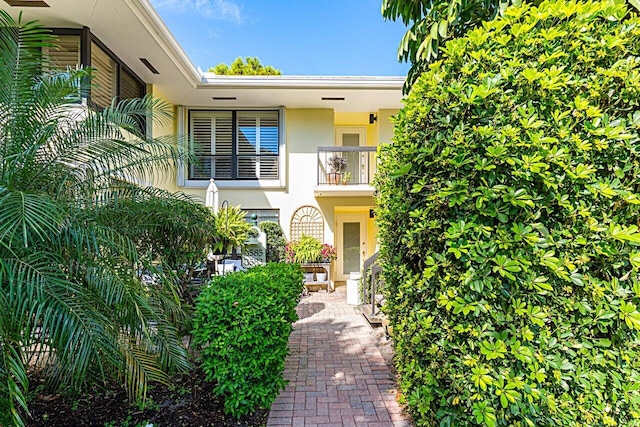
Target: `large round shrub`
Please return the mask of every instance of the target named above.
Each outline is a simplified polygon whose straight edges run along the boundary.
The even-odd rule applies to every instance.
[[[622,2],[604,1],[588,3],[558,2],[507,9],[505,16],[446,44],[442,60],[433,64],[413,89],[397,119],[394,143],[381,149],[377,200],[384,273],[388,292],[387,310],[395,335],[398,367],[404,396],[418,425],[461,426],[478,425],[497,426],[640,426],[639,364],[640,296],[639,204],[640,200],[640,21]]]

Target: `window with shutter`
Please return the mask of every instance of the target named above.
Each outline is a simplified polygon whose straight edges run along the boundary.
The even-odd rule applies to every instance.
[[[51,66],[58,71],[64,71],[70,68],[76,68],[81,63],[80,52],[80,35],[59,35],[55,43],[58,46],[51,48],[44,48],[44,51],[48,56]]]
[[[190,179],[207,179],[212,178],[224,180],[237,179],[244,180],[279,179],[279,120],[278,111],[193,111],[190,114],[190,132],[197,161],[190,165]]]
[[[96,69],[94,77],[92,81],[91,94],[91,100],[93,104],[99,108],[103,108],[111,104],[112,100],[117,96],[117,68],[118,64],[102,49],[94,42],[91,43],[91,66]]]
[[[137,80],[133,74],[122,68],[120,75],[119,99],[123,99],[142,98],[145,94],[145,88],[143,84]]]

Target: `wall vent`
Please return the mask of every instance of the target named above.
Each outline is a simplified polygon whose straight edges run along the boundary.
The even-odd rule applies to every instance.
[[[16,7],[49,7],[49,6],[45,1],[39,0],[5,0],[5,2],[11,6]]]
[[[145,58],[139,58],[140,60],[152,73],[157,75],[160,74],[158,70]]]

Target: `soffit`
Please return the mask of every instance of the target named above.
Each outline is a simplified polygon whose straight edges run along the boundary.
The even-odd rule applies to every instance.
[[[71,28],[89,27],[93,34],[97,37],[143,80],[156,86],[160,93],[174,104],[202,108],[268,108],[284,106],[288,108],[326,108],[341,112],[372,112],[382,109],[396,109],[401,108],[403,78],[399,77],[259,76],[218,76],[208,73],[201,74],[193,65],[148,0],[48,0],[49,8],[28,8],[10,7],[5,1],[0,1],[0,7],[15,17],[23,10],[23,20],[38,20],[47,27]],[[161,73],[155,76],[138,58],[145,58]],[[322,100],[322,98],[344,98],[344,100]],[[215,101],[214,98],[237,98]]]
[[[143,80],[158,86],[163,95],[171,102],[178,103],[200,82],[200,75],[147,0],[46,0],[50,7],[44,8],[28,8],[12,7],[0,0],[0,7],[15,17],[22,11],[24,20],[37,20],[48,28],[76,28],[89,27],[93,34],[101,41]],[[145,58],[161,73],[155,76],[138,58]]]
[[[231,108],[254,107],[258,108],[282,106],[289,108],[326,108],[341,112],[372,112],[381,109],[398,109],[402,107],[402,86],[405,78],[397,77],[343,77],[319,76],[221,76],[205,73],[205,79],[186,99],[186,105],[213,108]]]

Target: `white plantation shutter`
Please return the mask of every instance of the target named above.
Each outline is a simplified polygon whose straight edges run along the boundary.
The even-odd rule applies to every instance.
[[[256,172],[256,157],[258,141],[257,118],[254,114],[247,112],[239,112],[237,116],[237,146],[236,146],[238,157],[238,178],[249,179],[259,178]]]
[[[190,132],[195,145],[195,154],[201,160],[190,168],[190,175],[192,179],[207,179],[211,177],[218,179],[278,179],[279,151],[279,127],[278,112],[272,111],[259,112],[239,111],[235,113],[235,125],[233,111],[217,111],[211,112],[200,111],[191,113]],[[233,138],[235,127],[235,142]],[[204,159],[210,159],[208,164]]]
[[[198,159],[198,161],[190,165],[190,176],[194,179],[208,179],[212,177],[211,169],[212,161],[211,155],[212,147],[212,117],[209,115],[203,115],[194,113],[191,118],[190,128],[194,154]]]
[[[247,178],[278,179],[278,151],[279,147],[278,126],[278,112],[237,112],[238,132],[237,150],[238,154],[238,178]]]
[[[122,69],[120,77],[120,89],[119,98],[125,100],[123,99],[139,98],[144,96],[145,88],[132,74],[128,72],[124,69]]]
[[[266,112],[260,114],[259,132],[260,134],[259,154],[261,155],[260,159],[260,169],[259,167],[260,178],[267,179],[277,179],[279,175],[278,170],[279,147],[278,116],[277,112]]]
[[[232,155],[233,148],[232,131],[233,125],[231,112],[218,112],[213,115],[213,137],[212,154],[214,154],[215,172],[214,178],[225,179],[232,178]]]
[[[103,108],[111,104],[112,100],[117,94],[116,90],[117,86],[117,63],[95,43],[91,43],[91,66],[96,69],[92,83],[91,94],[91,101],[98,106]]]

